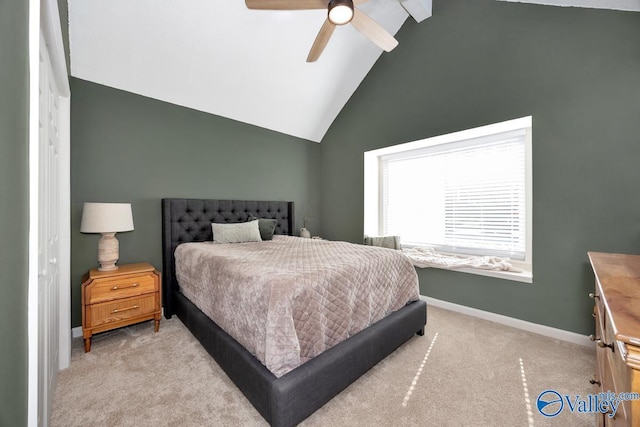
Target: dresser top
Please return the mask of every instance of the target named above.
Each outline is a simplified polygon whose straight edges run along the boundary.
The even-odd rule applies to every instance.
[[[604,295],[603,301],[612,320],[616,339],[632,346],[640,347],[640,255],[634,255],[587,252],[597,280]]]

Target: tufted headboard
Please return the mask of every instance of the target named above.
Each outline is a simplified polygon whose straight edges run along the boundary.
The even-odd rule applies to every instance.
[[[178,291],[178,285],[175,275],[174,252],[178,244],[186,242],[195,242],[212,240],[211,222],[223,223],[244,222],[252,215],[260,218],[277,219],[275,234],[293,235],[294,221],[293,202],[279,201],[251,201],[200,199],[188,199],[168,198],[162,200],[163,288],[163,303],[165,317],[170,318],[173,314],[171,301],[173,293]]]

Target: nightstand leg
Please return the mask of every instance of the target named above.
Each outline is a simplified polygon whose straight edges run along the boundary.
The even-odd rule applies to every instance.
[[[91,338],[86,338],[85,337],[84,342],[85,353],[88,352],[90,352],[91,344]]]
[[[160,321],[159,319],[155,319],[154,322],[154,326],[156,334],[159,331]]]

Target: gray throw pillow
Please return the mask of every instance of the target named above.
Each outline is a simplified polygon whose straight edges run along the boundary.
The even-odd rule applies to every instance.
[[[253,221],[257,219],[258,221],[259,232],[262,240],[272,240],[275,230],[277,223],[277,219],[266,219],[258,218],[254,216],[249,216],[248,221]]]

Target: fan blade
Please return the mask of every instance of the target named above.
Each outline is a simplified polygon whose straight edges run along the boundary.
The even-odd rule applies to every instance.
[[[353,0],[354,7],[355,6],[357,6],[365,3],[369,1],[370,0]]]
[[[307,62],[315,62],[319,57],[323,51],[335,29],[336,25],[332,23],[327,19],[326,19],[317,36],[312,46],[307,59]]]
[[[392,50],[398,45],[398,41],[379,24],[367,15],[357,9],[354,9],[354,16],[351,22],[356,29],[372,42],[382,49],[388,52]]]
[[[245,3],[248,9],[269,10],[296,10],[319,9],[327,9],[328,5],[328,0],[245,0]]]

